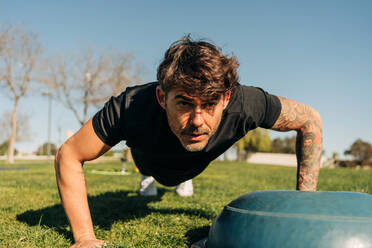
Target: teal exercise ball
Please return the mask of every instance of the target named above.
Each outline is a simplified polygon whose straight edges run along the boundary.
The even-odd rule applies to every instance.
[[[293,191],[261,191],[244,195],[226,205],[214,221],[208,235],[206,246],[208,248],[293,248],[372,248],[372,195],[353,192],[315,192]]]

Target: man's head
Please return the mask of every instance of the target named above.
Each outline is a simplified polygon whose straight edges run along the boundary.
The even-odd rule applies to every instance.
[[[160,85],[157,89],[157,98],[161,106],[166,110],[169,124],[172,131],[178,138],[187,151],[199,151],[203,149],[211,136],[215,133],[221,120],[223,110],[227,106],[231,92],[236,87],[238,80],[237,69],[239,65],[234,56],[228,57],[222,54],[219,48],[205,41],[191,41],[188,35],[182,39],[172,44],[170,48],[166,51],[164,59],[159,66],[157,75]]]

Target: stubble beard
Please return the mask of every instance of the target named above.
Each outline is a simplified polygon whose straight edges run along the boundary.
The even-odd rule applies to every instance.
[[[206,141],[190,144],[184,144],[180,139],[182,145],[184,148],[186,150],[190,152],[197,152],[203,150],[206,145],[208,142],[208,140]]]
[[[216,129],[212,130],[205,128],[200,128],[192,126],[190,126],[190,125],[181,130],[180,134],[181,136],[190,134],[195,133],[203,133],[208,136],[207,139],[200,142],[190,143],[184,143],[181,137],[179,137],[180,142],[184,148],[185,149],[190,152],[198,152],[204,149],[208,143],[209,139],[214,135],[216,131],[219,126],[220,122],[219,122],[216,127]]]

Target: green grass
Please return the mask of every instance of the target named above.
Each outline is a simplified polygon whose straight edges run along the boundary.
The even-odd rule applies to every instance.
[[[137,191],[140,175],[134,172],[133,164],[128,165],[132,175],[125,176],[93,174],[90,170],[120,170],[120,161],[101,164],[87,164],[85,168],[90,205],[97,237],[109,241],[112,247],[188,247],[193,243],[206,236],[214,218],[230,201],[245,193],[262,190],[295,189],[296,168],[228,162],[216,162],[211,164],[208,169],[194,180],[194,196],[187,198],[181,198],[176,195],[173,188],[164,187],[159,185],[159,196],[147,198],[139,197]],[[0,163],[0,168],[13,167],[22,167],[28,170],[8,171],[0,171],[0,247],[68,247],[72,242],[72,235],[59,198],[55,180],[53,165],[45,162],[31,162],[27,161],[11,165]],[[372,171],[340,168],[336,169],[321,169],[318,189],[324,191],[351,191],[372,193]]]

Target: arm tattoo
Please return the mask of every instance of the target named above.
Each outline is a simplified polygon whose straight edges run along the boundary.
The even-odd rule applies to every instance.
[[[298,164],[297,175],[297,184],[296,188],[299,190],[315,191],[316,189],[318,179],[322,149],[322,126],[319,114],[311,108],[303,104],[281,97],[279,97],[282,105],[282,111],[276,122],[272,128],[273,130],[282,131],[297,130],[296,148],[297,164]]]

